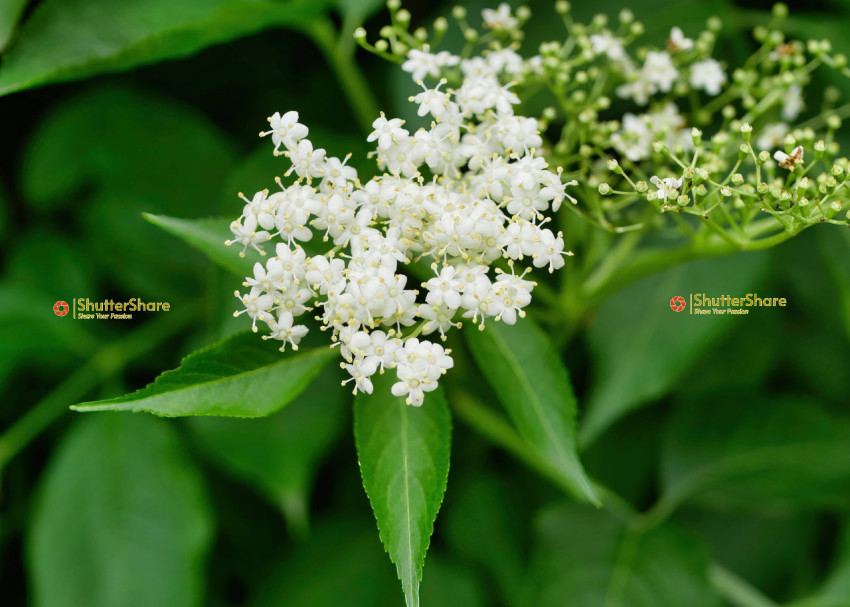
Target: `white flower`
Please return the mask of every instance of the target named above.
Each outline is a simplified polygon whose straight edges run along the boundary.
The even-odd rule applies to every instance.
[[[483,25],[489,28],[499,30],[510,30],[515,28],[518,24],[518,20],[511,15],[510,5],[506,3],[501,3],[497,9],[486,9],[482,10]]]
[[[670,198],[678,198],[678,189],[682,187],[683,179],[681,178],[667,178],[661,179],[656,176],[652,176],[650,182],[657,187],[657,194],[658,198],[666,202]]]
[[[427,75],[436,78],[440,77],[444,67],[457,65],[460,61],[460,57],[453,55],[446,51],[442,51],[436,54],[430,53],[427,44],[423,50],[415,49],[408,50],[407,59],[400,67],[405,71],[411,73],[414,82],[422,81]]]
[[[781,146],[785,137],[789,131],[789,126],[785,123],[780,122],[766,125],[761,129],[761,134],[757,140],[756,145],[760,150],[767,150],[774,149]]]
[[[792,84],[785,93],[783,99],[782,118],[787,121],[792,121],[797,118],[804,108],[804,103],[802,93],[802,88],[796,84]]]
[[[642,71],[643,77],[660,91],[665,93],[670,91],[674,82],[678,79],[679,74],[674,65],[670,56],[667,52],[649,51],[646,58]]]
[[[792,171],[798,163],[799,164],[803,162],[804,151],[802,146],[797,146],[792,151],[790,155],[778,150],[774,154],[774,159],[776,160],[780,167],[785,168]]]
[[[397,118],[388,120],[382,111],[380,117],[375,120],[372,124],[373,130],[367,138],[368,142],[378,141],[378,149],[388,149],[397,138],[404,138],[409,135],[408,131],[402,128],[404,121]]]
[[[709,95],[719,95],[722,85],[726,83],[727,77],[720,65],[716,60],[710,58],[700,62],[694,63],[691,67],[690,83],[693,88],[705,90]]]
[[[308,128],[298,122],[299,118],[298,112],[294,111],[289,111],[282,115],[276,112],[268,120],[271,127],[271,131],[261,132],[260,137],[272,134],[272,140],[275,145],[274,151],[277,153],[281,145],[289,149],[293,147],[302,139],[308,136]]]
[[[672,52],[692,50],[694,44],[693,40],[685,37],[682,30],[675,25],[671,30],[668,42],[668,47]]]
[[[679,114],[678,107],[673,103],[669,103],[659,109],[637,116],[627,112],[623,117],[621,130],[611,136],[613,146],[630,160],[637,161],[647,158],[652,150],[652,143],[657,140],[661,140],[670,147],[680,144],[687,148],[691,147],[692,141],[685,128],[685,119]]]
[[[600,34],[594,34],[589,36],[593,51],[596,55],[604,54],[610,59],[614,61],[622,61],[625,57],[625,52],[621,40],[612,35],[610,31],[605,30]]]
[[[311,142],[305,139],[299,142],[293,149],[289,150],[285,153],[290,159],[292,163],[291,168],[285,174],[286,177],[293,171],[300,177],[310,179],[314,177],[320,177],[324,172],[325,158],[326,154],[325,150],[321,148],[314,150]]]

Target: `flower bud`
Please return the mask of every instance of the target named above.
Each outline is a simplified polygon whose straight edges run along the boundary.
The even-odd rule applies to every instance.
[[[359,43],[365,42],[367,35],[366,31],[363,27],[359,27],[355,29],[353,35],[354,39]]]
[[[731,182],[735,185],[740,185],[744,182],[744,178],[742,174],[740,173],[734,173],[731,178]]]
[[[610,193],[611,189],[608,183],[603,182],[599,184],[598,188],[597,188],[599,193],[604,196]]]
[[[741,125],[740,129],[741,129],[742,136],[745,142],[750,142],[753,129],[749,123],[746,122]]]
[[[725,105],[722,110],[722,114],[724,119],[729,120],[733,119],[735,115],[735,110],[734,106],[730,105]]]
[[[844,171],[844,169],[841,165],[837,164],[833,164],[832,168],[831,166],[831,174],[837,177],[843,175]]]
[[[631,24],[634,20],[634,15],[632,11],[624,7],[619,13],[618,17],[621,23],[626,24],[626,25]]]
[[[841,201],[835,200],[827,207],[824,213],[827,219],[831,219],[835,217],[841,209],[842,205]]]
[[[681,207],[687,206],[690,200],[689,196],[685,194],[681,195],[677,198],[677,202]]]
[[[443,17],[439,17],[434,21],[433,26],[435,31],[442,34],[448,29],[448,24],[447,20]]]
[[[555,4],[555,9],[558,14],[565,15],[569,13],[571,8],[570,3],[565,0],[558,0]]]
[[[616,172],[620,172],[623,170],[619,166],[619,164],[617,160],[613,158],[609,158],[607,161],[607,167],[609,171]]]
[[[700,183],[694,190],[695,194],[701,197],[703,197],[707,195],[707,190],[704,184]]]
[[[666,144],[662,141],[655,141],[652,145],[653,148],[656,153],[661,153],[667,149],[667,148]]]
[[[785,19],[788,15],[788,8],[786,4],[779,2],[774,5],[772,10],[774,17],[780,19]]]
[[[531,9],[527,6],[523,5],[516,8],[516,15],[520,22],[524,22],[531,18]]]
[[[716,16],[712,16],[706,21],[706,26],[709,31],[715,32],[719,32],[722,28],[722,22],[720,18]]]
[[[638,181],[635,185],[635,189],[637,192],[642,194],[647,192],[648,188],[648,184],[644,181]]]
[[[833,114],[827,117],[826,122],[829,129],[834,130],[838,130],[841,126],[841,120],[839,116]]]
[[[418,41],[423,42],[427,41],[428,37],[427,29],[420,27],[414,31],[413,35]]]
[[[728,186],[723,186],[720,188],[720,192],[723,197],[730,197],[732,194],[732,189]]]
[[[635,22],[630,25],[630,33],[635,36],[639,36],[643,34],[645,29],[642,23],[638,21]]]
[[[702,141],[702,131],[695,127],[691,129],[691,135],[693,142],[696,147],[700,146]]]
[[[760,164],[764,164],[764,163],[769,161],[770,159],[770,154],[767,150],[762,150],[758,155],[757,157]]]
[[[704,168],[701,167],[696,170],[697,175],[703,180],[708,180],[710,176],[710,174],[708,170]]]
[[[388,9],[392,12],[398,11],[401,6],[401,0],[387,0],[386,4]]]
[[[768,192],[769,188],[768,184],[765,182],[760,182],[757,186],[757,192],[762,195],[766,194]]]
[[[406,26],[410,22],[411,16],[410,12],[405,9],[401,9],[396,13],[396,18],[401,24]]]
[[[385,52],[388,48],[388,44],[387,40],[383,39],[380,39],[375,42],[374,46],[377,51],[381,52]]]
[[[471,43],[476,41],[478,38],[478,33],[475,29],[471,28],[467,28],[464,32],[464,38],[466,41]]]
[[[465,19],[467,13],[466,8],[460,5],[456,5],[452,10],[452,15],[455,19],[460,20]]]

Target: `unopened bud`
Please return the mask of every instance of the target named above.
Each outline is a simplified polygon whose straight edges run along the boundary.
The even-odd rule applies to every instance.
[[[599,193],[604,196],[610,193],[611,189],[608,183],[603,182],[599,184],[598,188],[597,188]]]

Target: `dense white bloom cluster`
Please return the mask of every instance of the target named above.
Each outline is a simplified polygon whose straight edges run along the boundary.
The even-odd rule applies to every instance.
[[[391,391],[416,407],[453,363],[449,350],[420,336],[446,333],[464,317],[483,326],[486,318],[513,324],[530,302],[535,283],[525,278],[528,269],[517,271],[515,261],[554,271],[564,265],[564,240],[547,226],[546,211],[557,209],[568,195],[559,170],[552,172],[538,152],[542,144],[537,120],[513,114],[518,98],[497,77],[513,70],[534,69],[534,62],[526,63],[507,52],[462,61],[449,53],[433,55],[427,49],[410,52],[403,68],[418,79],[426,75],[438,77],[445,66],[459,66],[465,76],[459,90],[442,90],[444,80],[420,93],[410,100],[418,105],[418,115],[431,117],[430,126],[411,133],[400,118],[377,117],[367,141],[376,143],[375,157],[382,174],[362,184],[355,169],[313,145],[296,111],[270,117],[270,131],[276,154],[285,155],[296,178],[288,187],[278,178],[279,192],[260,191],[246,201],[242,214],[231,226],[234,243],[259,250],[276,238],[275,255],[264,264],[257,262],[239,298],[256,331],[259,322],[268,326],[269,337],[295,348],[309,329],[297,319],[311,310],[339,347],[355,391],[372,392],[371,375],[392,368],[398,377]],[[406,263],[432,268],[433,276],[417,289],[403,271]],[[509,27],[509,18],[497,10],[487,16],[492,27]],[[334,247],[324,254],[314,245],[317,240],[332,241]]]

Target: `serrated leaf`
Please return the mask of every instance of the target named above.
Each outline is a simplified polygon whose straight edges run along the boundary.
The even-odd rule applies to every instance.
[[[708,584],[707,573],[709,562],[707,552],[698,541],[669,525],[644,533],[632,531],[608,513],[577,505],[549,507],[536,520],[536,546],[526,581],[524,604],[530,607],[561,607],[567,605],[619,607],[719,607],[721,603]]]
[[[224,269],[240,277],[251,276],[253,272],[252,267],[257,261],[262,262],[261,255],[252,249],[245,250],[245,257],[240,257],[241,245],[228,246],[223,243],[231,236],[230,225],[233,219],[212,217],[196,219],[184,219],[148,213],[142,214],[146,220],[182,240],[204,254],[214,262]]]
[[[75,405],[72,409],[83,412],[100,411],[141,411],[169,417],[199,415],[211,415],[237,417],[262,417],[277,411],[298,396],[329,361],[339,354],[329,348],[318,349],[293,355],[283,355],[274,345],[263,342],[258,334],[240,333],[187,356],[177,369],[163,373],[150,385],[133,393],[120,397]]]
[[[546,336],[529,318],[513,325],[497,322],[491,323],[482,331],[472,324],[465,329],[465,336],[479,368],[492,386],[518,431],[531,447],[553,466],[578,497],[594,504],[599,502],[579,460],[576,450],[576,427],[577,403],[566,368]]]
[[[277,26],[304,28],[324,10],[325,2],[256,0],[125,0],[116,3],[111,0],[48,0],[41,3],[21,29],[16,44],[7,51],[0,74],[0,95],[52,82],[75,80],[103,72],[120,71],[169,58],[188,56],[206,47]]]
[[[61,444],[47,470],[26,537],[26,544],[33,603],[36,607],[163,607],[194,607],[203,603],[203,564],[212,539],[212,523],[201,479],[191,461],[187,459],[171,426],[159,420],[140,416],[97,415],[80,419]]]
[[[349,391],[340,385],[340,376],[344,373],[337,367],[327,367],[313,381],[302,394],[282,410],[265,418],[240,420],[206,417],[189,419],[193,435],[206,455],[230,473],[259,488],[275,506],[282,510],[294,531],[304,534],[308,526],[309,495],[320,461],[339,434],[347,417],[347,407],[352,399]]]
[[[679,295],[688,300],[691,293],[703,293],[715,297],[727,293],[734,297],[757,291],[770,259],[770,252],[736,254],[723,258],[702,260],[680,266],[641,281],[619,292],[600,307],[588,332],[588,339],[593,359],[594,379],[579,435],[579,441],[582,448],[590,444],[613,423],[628,413],[661,397],[693,366],[702,354],[738,323],[749,320],[742,316],[712,315],[691,315],[688,309],[678,313],[672,310],[669,303],[672,297]],[[750,314],[767,314],[776,313],[772,308],[753,309]]]
[[[682,407],[672,419],[666,431],[661,462],[661,478],[666,499],[677,504],[685,501],[722,509],[737,508],[747,510],[759,507],[787,509],[822,506],[847,507],[850,499],[850,418],[833,413],[811,398],[769,397],[753,398],[731,395],[725,398],[693,401]]]
[[[451,417],[441,389],[428,393],[422,408],[405,405],[404,398],[393,397],[389,389],[393,383],[389,373],[375,378],[373,395],[360,394],[355,398],[354,415],[354,432],[363,484],[376,517],[382,542],[396,568],[409,607],[419,606],[419,584],[433,526],[446,489],[451,447]]]

